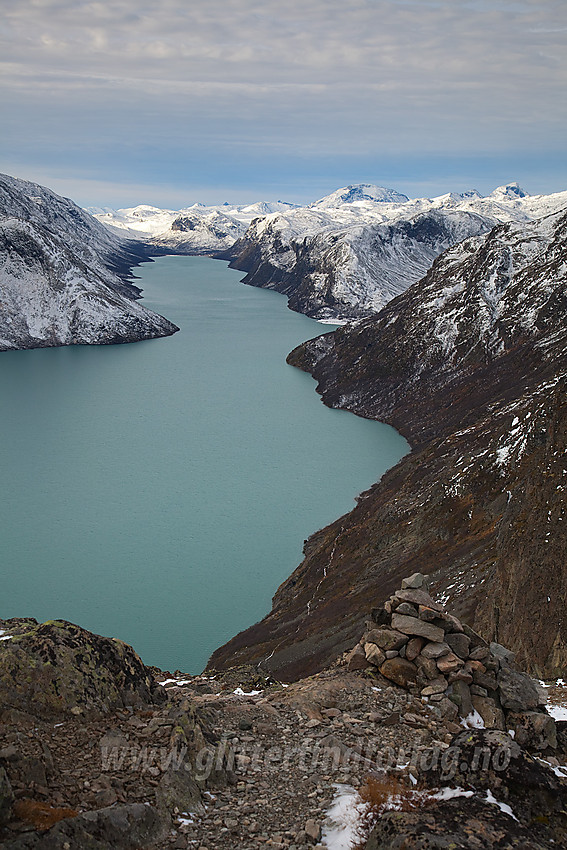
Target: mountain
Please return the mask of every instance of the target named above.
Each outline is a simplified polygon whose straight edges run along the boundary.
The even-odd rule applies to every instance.
[[[89,208],[96,219],[115,233],[119,231],[131,239],[143,241],[153,254],[168,252],[196,255],[200,254],[209,255],[228,250],[246,231],[248,226],[254,218],[268,214],[288,212],[296,206],[282,201],[272,202],[259,202],[247,205],[231,205],[227,203],[219,206],[208,206],[198,203],[178,211],[158,208],[146,205],[115,210],[111,209]]]
[[[563,616],[567,577],[567,539],[563,529],[567,439],[567,299],[566,294],[567,208],[539,219],[498,225],[486,235],[469,238],[440,255],[424,278],[373,316],[303,344],[287,360],[314,375],[325,404],[393,424],[410,442],[412,451],[360,498],[355,510],[313,535],[305,544],[305,560],[276,593],[271,614],[215,652],[209,665],[215,669],[246,662],[290,678],[316,671],[350,643],[362,626],[363,616],[392,593],[402,576],[417,570],[427,573],[439,600],[450,602],[455,613],[484,634],[512,647],[524,665],[539,676],[562,676],[567,660],[567,622]]]
[[[340,322],[372,315],[424,275],[435,257],[445,249],[465,238],[487,232],[498,222],[530,220],[563,207],[567,202],[567,192],[546,196],[528,196],[516,183],[501,187],[485,198],[475,191],[448,194],[432,199],[410,199],[392,190],[364,184],[342,188],[309,206],[267,216],[252,222],[246,233],[223,256],[231,261],[231,266],[247,273],[244,283],[275,290],[288,296],[290,308],[318,319]]]
[[[404,203],[408,201],[408,197],[394,190],[376,186],[371,184],[356,184],[339,189],[327,196],[309,205],[313,209],[335,209],[345,205],[354,204],[360,206],[368,204],[381,203]]]
[[[70,201],[39,185],[0,174],[0,294],[2,305],[0,320],[0,350],[30,348],[80,343],[89,344],[128,342],[168,335],[178,330],[174,324],[136,303],[141,291],[128,281],[131,267],[148,258],[147,252],[140,246],[113,234],[89,214]]]

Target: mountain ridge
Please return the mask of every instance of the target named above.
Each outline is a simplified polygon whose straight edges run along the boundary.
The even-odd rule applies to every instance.
[[[209,664],[214,669],[245,661],[290,679],[316,671],[337,650],[344,649],[361,625],[363,605],[368,611],[382,602],[403,575],[415,570],[428,573],[435,593],[451,602],[456,614],[487,636],[510,644],[537,675],[561,675],[567,660],[567,634],[562,609],[567,577],[561,565],[567,563],[563,493],[565,482],[567,358],[565,281],[566,275],[567,211],[534,222],[497,225],[486,235],[468,239],[439,256],[424,279],[390,302],[378,315],[347,326],[297,347],[287,361],[313,374],[325,404],[393,424],[412,444],[412,451],[360,498],[356,509],[310,537],[304,548],[305,559],[275,595],[271,613],[214,653]]]

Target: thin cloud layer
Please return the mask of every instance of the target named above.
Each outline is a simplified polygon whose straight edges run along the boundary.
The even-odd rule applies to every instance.
[[[556,155],[563,150],[566,133],[565,94],[567,79],[567,7],[563,0],[437,0],[349,0],[286,0],[286,4],[272,0],[186,0],[91,2],[64,0],[4,0],[0,30],[5,124],[0,150],[6,161],[41,168],[58,168],[62,159],[85,176],[124,164],[129,182],[145,182],[135,168],[152,171],[152,183],[159,182],[159,151],[163,159],[178,158],[180,175],[191,181],[189,162],[207,163],[223,156],[246,163],[260,156],[259,167],[278,169],[278,157],[312,159],[315,172],[322,162],[350,156],[387,160],[391,156],[456,156]]]

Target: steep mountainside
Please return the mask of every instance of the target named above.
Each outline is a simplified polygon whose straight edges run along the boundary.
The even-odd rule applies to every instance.
[[[142,247],[115,235],[72,202],[38,185],[0,174],[0,300],[2,304],[0,315],[0,350],[31,348],[78,343],[90,344],[127,342],[168,335],[178,330],[174,324],[136,303],[140,290],[129,282],[130,268],[149,257]]]
[[[567,419],[567,295],[567,213],[563,211],[534,222],[499,225],[486,236],[466,240],[438,258],[425,278],[391,303],[378,315],[312,341],[291,352],[289,362],[314,374],[325,403],[393,424],[412,443],[413,451],[362,497],[354,510],[307,540],[304,561],[276,593],[272,613],[213,654],[210,664],[215,669],[244,660],[291,678],[316,670],[350,642],[361,626],[361,610],[369,611],[389,595],[403,575],[418,569],[429,574],[434,590],[474,627],[517,650],[522,663],[538,674],[562,675],[567,661],[567,625],[563,608],[567,590],[565,514]]]
[[[529,197],[516,183],[500,187],[485,199],[474,191],[461,194],[451,193],[436,198],[410,200],[394,191],[364,184],[344,188],[307,207],[254,220],[245,235],[224,255],[233,267],[247,272],[246,283],[279,291],[287,295],[292,309],[323,320],[360,318],[374,314],[390,300],[424,275],[434,258],[445,249],[470,236],[488,232],[497,222],[525,221],[562,208],[567,202],[567,193]]]

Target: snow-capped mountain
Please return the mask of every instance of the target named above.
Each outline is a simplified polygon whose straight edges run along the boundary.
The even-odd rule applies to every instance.
[[[347,205],[355,204],[360,207],[377,203],[404,203],[410,200],[407,196],[392,189],[388,189],[370,184],[355,184],[340,189],[309,205],[310,209],[335,209]]]
[[[412,451],[360,498],[356,508],[307,540],[304,561],[275,594],[271,614],[215,652],[211,666],[264,662],[263,669],[282,677],[313,673],[354,642],[367,613],[384,602],[401,577],[419,569],[428,575],[434,594],[481,634],[513,648],[519,661],[540,677],[562,676],[567,662],[567,625],[565,618],[567,491],[567,205],[535,221],[513,221],[495,227],[486,235],[469,238],[441,254],[425,277],[391,302],[379,313],[303,344],[290,354],[288,362],[313,374],[325,404],[392,424],[411,441]]]
[[[39,185],[0,174],[0,298],[2,305],[0,316],[0,350],[40,347],[78,343],[92,344],[126,342],[173,334],[177,329],[175,325],[136,302],[141,290],[128,282],[130,268],[148,256],[141,248],[114,234],[72,202]]]
[[[287,295],[292,309],[323,320],[347,320],[374,314],[393,297],[421,278],[439,253],[462,239],[488,231],[498,222],[527,221],[561,208],[567,203],[567,192],[530,197],[516,184],[508,184],[483,197],[477,192],[451,193],[435,198],[409,199],[392,190],[362,184],[343,188],[308,206],[254,220],[243,237],[224,255],[234,267],[248,273],[244,280],[248,284],[276,290]]]
[[[208,206],[198,203],[181,210],[161,209],[146,205],[115,210],[111,209],[89,208],[90,212],[103,224],[112,229],[120,231],[132,239],[142,240],[153,252],[170,251],[189,254],[213,254],[227,250],[245,233],[250,222],[256,217],[276,213],[285,213],[295,208],[294,204],[279,201],[275,202],[261,202],[245,205],[231,205],[227,203],[219,206]]]

